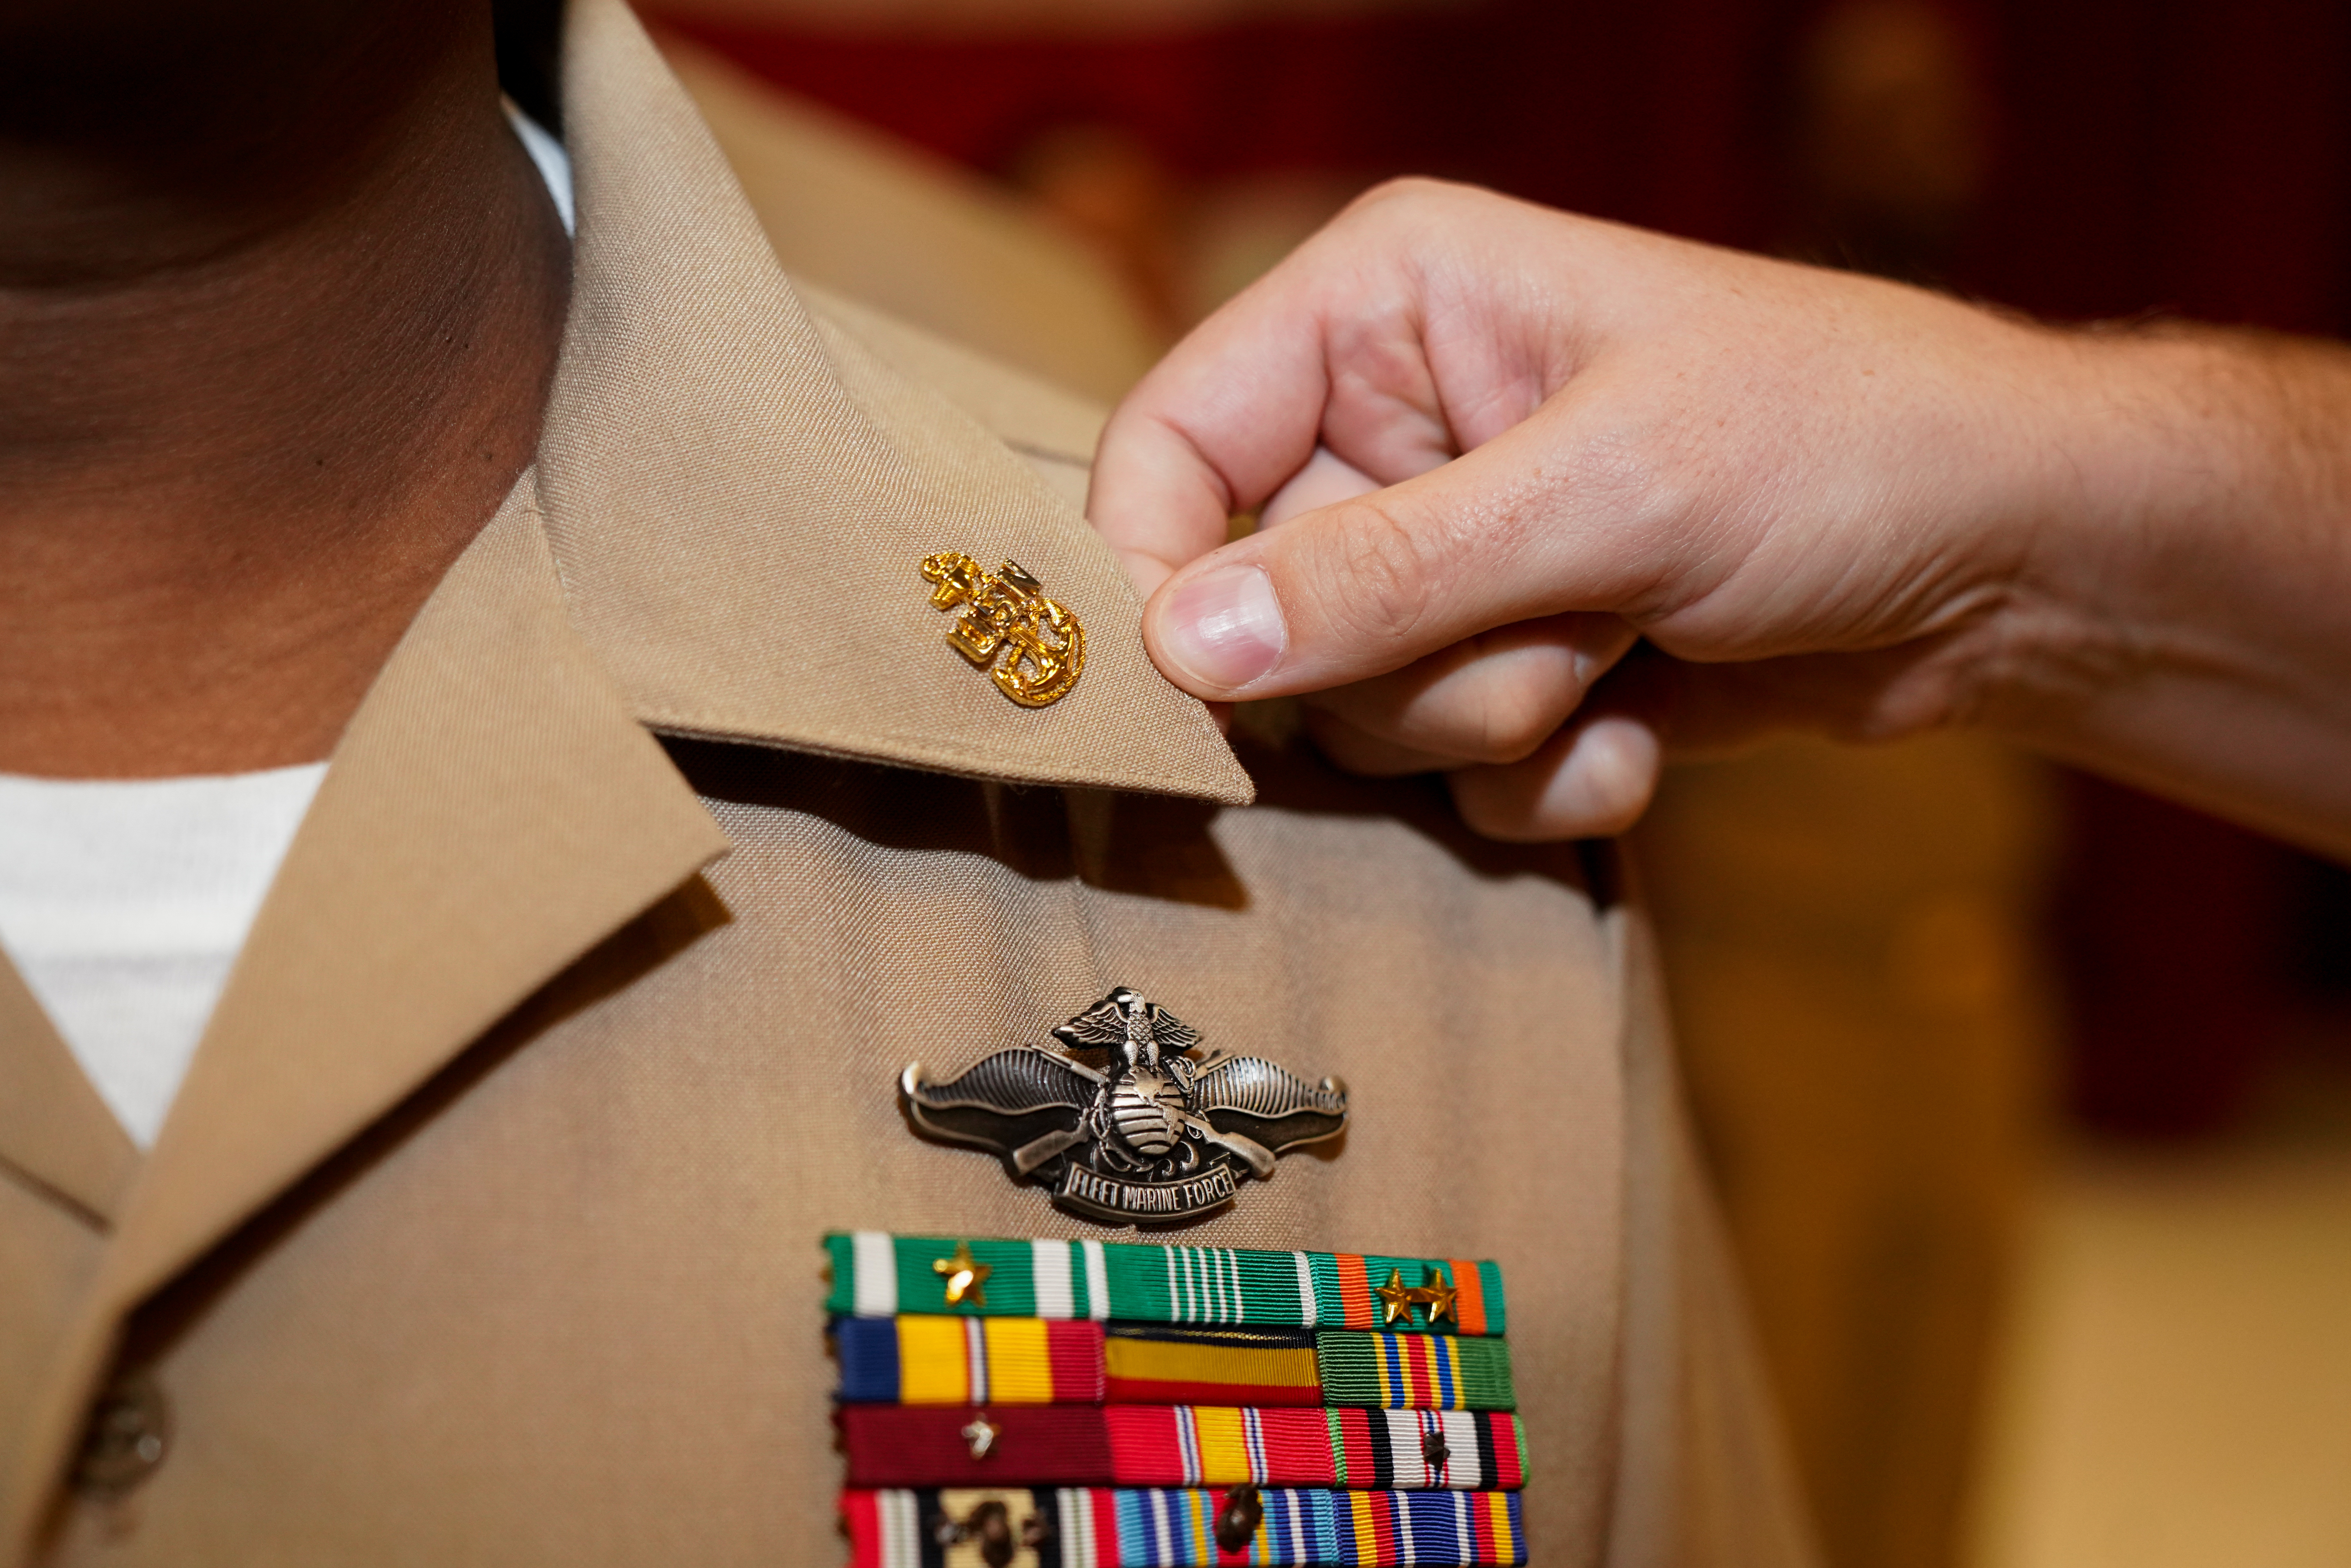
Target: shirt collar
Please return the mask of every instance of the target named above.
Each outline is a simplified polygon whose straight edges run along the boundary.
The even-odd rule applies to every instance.
[[[539,457],[539,499],[573,622],[653,728],[1024,782],[1105,787],[1246,803],[1253,788],[1202,706],[1162,679],[1144,653],[1138,598],[1102,539],[995,436],[806,307],[781,269],[721,153],[639,25],[621,0],[580,0],[566,27],[564,95],[578,216],[572,302]],[[948,618],[931,607],[919,563],[941,549],[1021,564],[1084,623],[1087,664],[1076,690],[1048,708],[1017,707],[945,643]]]

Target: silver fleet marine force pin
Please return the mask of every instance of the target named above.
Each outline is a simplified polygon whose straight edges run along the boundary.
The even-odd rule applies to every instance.
[[[1055,1204],[1089,1218],[1113,1224],[1162,1223],[1198,1217],[1234,1200],[1239,1176],[1270,1177],[1278,1154],[1341,1134],[1347,1120],[1347,1090],[1333,1077],[1312,1083],[1260,1057],[1198,1056],[1199,1033],[1131,989],[1120,988],[1052,1032],[1061,1051],[1024,1045],[991,1053],[953,1078],[935,1081],[921,1061],[904,1070],[900,1091],[914,1125],[943,1139],[997,1151],[1014,1177],[1049,1184]]]

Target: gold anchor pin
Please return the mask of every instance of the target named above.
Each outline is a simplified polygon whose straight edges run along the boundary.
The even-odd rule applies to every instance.
[[[1040,581],[1013,561],[1006,560],[992,573],[983,570],[976,559],[959,552],[939,552],[924,559],[920,573],[932,586],[930,602],[938,610],[964,609],[946,639],[976,667],[986,669],[1001,693],[1025,707],[1041,707],[1058,701],[1073,688],[1084,666],[1084,633],[1076,615],[1044,593]]]

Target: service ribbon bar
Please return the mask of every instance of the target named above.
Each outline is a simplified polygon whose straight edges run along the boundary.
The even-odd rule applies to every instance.
[[[1305,1410],[1137,1406],[1106,1407],[1102,1412],[1116,1486],[1195,1487],[1240,1484],[1393,1490],[1516,1490],[1525,1484],[1524,1435],[1517,1416],[1509,1413],[1364,1409]]]
[[[881,1231],[828,1234],[832,1276],[827,1311],[838,1315],[882,1318],[908,1313],[1320,1328],[1431,1330],[1475,1337],[1505,1333],[1508,1311],[1500,1270],[1491,1261],[1104,1242],[897,1237]],[[960,1249],[977,1267],[971,1279],[948,1267]]]
[[[1011,1476],[1027,1484],[1194,1488],[1240,1484],[1390,1490],[1517,1490],[1525,1477],[1524,1434],[1516,1416],[1489,1412],[1165,1406],[942,1407],[852,1405],[840,1411],[850,1486],[859,1488],[982,1487]]]
[[[1327,1333],[1318,1336],[1317,1358],[1327,1404],[1443,1410],[1516,1408],[1516,1399],[1507,1342],[1437,1335],[1382,1333]]]
[[[1319,1406],[1326,1403],[1319,1362],[1318,1335],[1311,1331],[1206,1329],[1121,1325],[1104,1334],[1105,1397],[1120,1404],[1212,1404],[1278,1406]]]
[[[844,1403],[880,1403],[915,1406],[1007,1404],[1099,1404],[1106,1396],[1102,1327],[1099,1323],[1030,1318],[978,1319],[944,1316],[905,1316],[891,1319],[845,1318],[835,1321],[831,1331],[841,1375],[839,1396]]]
[[[1216,1531],[1228,1497],[1222,1490],[1144,1490],[1078,1488],[1000,1488],[961,1490],[852,1490],[842,1493],[841,1508],[852,1542],[852,1568],[940,1568],[977,1558],[971,1543],[957,1540],[956,1530],[992,1504],[1005,1511],[1003,1528],[1043,1568],[1203,1568],[1218,1564],[1281,1564],[1293,1568],[1422,1563],[1510,1566],[1526,1563],[1518,1492],[1267,1489],[1256,1497],[1257,1525],[1238,1551],[1219,1548]]]
[[[832,1327],[842,1404],[921,1406],[1113,1404],[1293,1406],[1350,1406],[1434,1410],[1504,1410],[1516,1408],[1508,1341],[1424,1333],[1207,1328],[1009,1318],[987,1319],[914,1315],[893,1319],[841,1318]]]

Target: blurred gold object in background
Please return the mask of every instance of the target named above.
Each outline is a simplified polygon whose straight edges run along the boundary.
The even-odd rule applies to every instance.
[[[2351,1492],[2344,1475],[2351,1443],[2351,1083],[2338,1082],[2325,1094],[2337,1119],[2332,1130],[2276,1128],[2186,1157],[2175,1151],[2076,1151],[2059,1166],[2029,1231],[2011,1321],[1995,1372],[1972,1530],[1971,1568],[2200,1568],[2221,1563],[2314,1568],[2351,1562]]]

